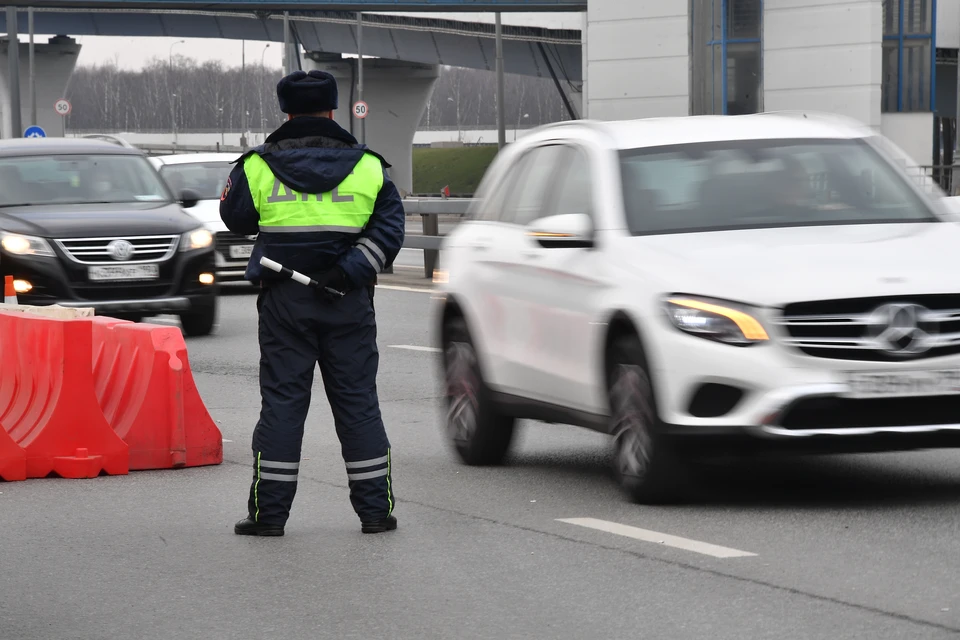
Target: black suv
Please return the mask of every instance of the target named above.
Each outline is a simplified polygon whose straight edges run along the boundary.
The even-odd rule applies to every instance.
[[[95,140],[52,138],[0,140],[0,274],[12,275],[20,304],[95,308],[98,315],[137,320],[150,316],[172,314],[179,316],[184,332],[189,336],[206,335],[212,332],[217,318],[217,295],[213,235],[182,209],[196,206],[197,196],[188,190],[175,197],[141,151]]]

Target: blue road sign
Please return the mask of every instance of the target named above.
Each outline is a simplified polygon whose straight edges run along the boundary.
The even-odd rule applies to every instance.
[[[31,126],[26,129],[24,133],[24,138],[45,138],[46,136],[45,131],[41,127],[37,126]]]

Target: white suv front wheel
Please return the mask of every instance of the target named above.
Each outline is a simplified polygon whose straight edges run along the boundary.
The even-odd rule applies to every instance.
[[[675,498],[679,477],[679,463],[665,435],[657,413],[653,389],[640,342],[635,336],[618,339],[611,351],[608,378],[608,394],[611,412],[611,429],[615,444],[614,472],[621,487],[634,502],[653,504],[671,501]]]
[[[447,436],[461,460],[468,465],[497,465],[503,463],[513,438],[516,419],[501,414],[494,405],[488,388],[483,379],[474,345],[463,319],[458,317],[448,321],[445,329],[444,354],[443,360],[446,392],[446,426]]]

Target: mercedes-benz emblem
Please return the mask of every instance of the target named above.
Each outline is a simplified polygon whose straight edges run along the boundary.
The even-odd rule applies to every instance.
[[[880,350],[889,354],[906,357],[918,355],[929,350],[932,345],[931,336],[937,332],[937,323],[926,318],[927,309],[919,305],[908,303],[892,303],[881,306],[870,316],[871,336]]]
[[[123,261],[128,260],[135,254],[135,248],[128,240],[114,240],[108,244],[106,248],[108,253],[116,260]]]

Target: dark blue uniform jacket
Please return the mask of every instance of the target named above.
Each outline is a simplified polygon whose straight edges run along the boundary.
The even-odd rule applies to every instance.
[[[258,153],[279,180],[287,187],[299,193],[317,194],[332,191],[349,175],[366,152],[376,155],[384,164],[384,181],[368,224],[360,234],[325,231],[297,233],[263,233],[258,236],[244,277],[254,283],[279,276],[270,270],[263,270],[259,262],[263,255],[291,269],[310,275],[315,275],[339,265],[354,288],[374,284],[378,272],[392,264],[404,242],[405,216],[401,196],[385,170],[391,166],[380,156],[363,145],[331,119],[314,117],[297,117],[285,123],[267,138],[264,144],[246,153],[237,160],[221,199],[220,212],[222,220],[232,233],[251,236],[259,233],[259,218],[243,168],[243,161],[252,153]],[[375,256],[377,269],[355,245],[362,237],[372,241],[384,254]]]

